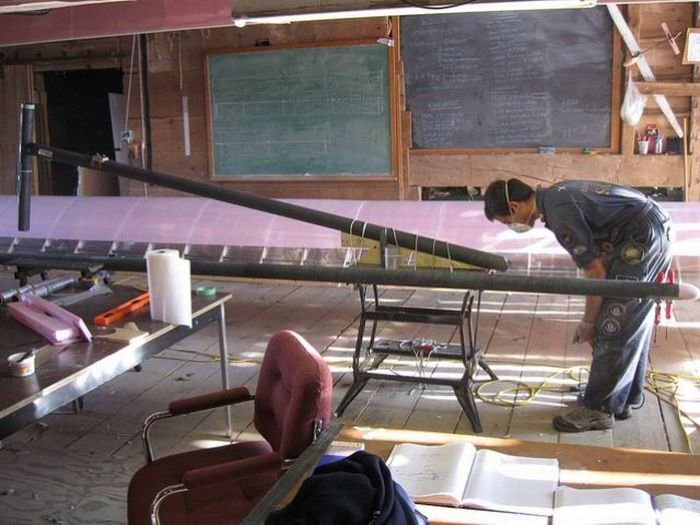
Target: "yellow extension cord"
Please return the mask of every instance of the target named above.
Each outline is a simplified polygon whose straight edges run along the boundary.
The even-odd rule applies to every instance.
[[[559,387],[548,386],[558,375],[567,374],[571,379],[580,382],[572,375],[576,372],[589,371],[589,366],[575,366],[555,373],[538,385],[532,385],[520,381],[506,380],[494,380],[480,384],[476,391],[476,395],[482,402],[507,407],[517,407],[527,405],[543,392],[563,393],[568,391]],[[700,376],[649,371],[647,375],[647,383],[645,390],[674,408],[683,432],[686,444],[690,453],[694,453],[689,433],[684,424],[684,420],[689,422],[700,431],[700,423],[680,408],[679,401],[700,401],[700,393],[690,396],[679,393],[679,387],[682,381],[687,381],[687,385],[700,391]],[[504,383],[514,385],[507,388],[500,388],[495,393],[489,394],[484,393],[486,389],[495,385]],[[513,400],[502,399],[507,395],[515,396]]]

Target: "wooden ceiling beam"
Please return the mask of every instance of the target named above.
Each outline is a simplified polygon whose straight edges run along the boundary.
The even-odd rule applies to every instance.
[[[700,96],[700,83],[690,82],[639,81],[634,81],[639,90],[643,94],[659,94],[669,96]]]

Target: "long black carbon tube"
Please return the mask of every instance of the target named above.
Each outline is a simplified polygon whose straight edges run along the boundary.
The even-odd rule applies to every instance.
[[[481,271],[417,270],[391,270],[375,267],[350,267],[300,266],[273,264],[235,263],[225,263],[191,260],[191,274],[198,275],[305,281],[390,285],[414,287],[503,291],[573,295],[601,295],[615,297],[629,297],[674,299],[679,297],[679,285],[615,280],[511,275],[507,274],[494,274]],[[107,269],[118,271],[146,272],[146,261],[142,258],[118,258],[77,255],[37,254],[27,255],[0,254],[0,263],[15,265],[28,265],[39,266],[43,263],[49,266],[75,268],[77,263],[92,267],[102,265]]]
[[[33,181],[32,166],[32,160],[26,146],[33,140],[35,104],[22,104],[21,111],[21,131],[19,155],[19,170],[16,176],[16,190],[18,198],[18,231],[28,231],[30,226],[30,215],[31,209],[30,202],[31,198]]]
[[[281,201],[257,196],[211,184],[199,182],[122,164],[101,157],[81,154],[49,146],[32,143],[25,146],[28,153],[53,161],[102,171],[127,178],[161,186],[208,198],[242,206],[310,223],[379,241],[382,234],[386,232],[388,242],[408,249],[412,249],[487,269],[503,271],[508,269],[508,261],[501,256],[393,229]]]

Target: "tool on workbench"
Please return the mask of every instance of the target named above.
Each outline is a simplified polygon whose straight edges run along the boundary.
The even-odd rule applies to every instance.
[[[100,326],[106,326],[125,316],[142,308],[148,305],[150,301],[150,294],[147,292],[121,304],[116,307],[98,315],[93,319],[93,323]]]
[[[136,323],[132,322],[128,322],[122,327],[108,328],[98,327],[99,332],[93,336],[97,339],[103,339],[108,341],[129,344],[135,344],[144,341],[150,334],[146,331],[140,330]]]
[[[26,352],[22,355],[15,361],[18,363],[22,363],[24,360],[29,358],[35,355],[36,351],[36,348],[32,348]]]
[[[113,293],[111,288],[108,285],[101,281],[97,281],[88,289],[84,291],[76,293],[67,294],[52,300],[53,303],[62,306],[67,306],[72,305],[89,298],[99,295],[107,295]]]

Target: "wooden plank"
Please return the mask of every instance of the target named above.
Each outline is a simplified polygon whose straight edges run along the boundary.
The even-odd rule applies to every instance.
[[[691,105],[691,111],[687,125],[689,126],[689,136],[684,144],[684,153],[693,155],[688,163],[686,158],[684,177],[684,199],[691,202],[700,200],[700,155],[695,155],[697,142],[700,135],[700,111],[698,107],[697,99],[693,99]],[[693,24],[696,28],[700,21],[700,11],[696,3],[694,6]],[[700,65],[696,64],[692,66],[692,80],[696,81],[700,79]]]
[[[620,153],[625,156],[629,156],[634,154],[637,147],[636,142],[636,136],[637,134],[633,126],[631,126],[624,122],[622,122],[623,130],[621,140],[621,148]],[[635,37],[639,37],[640,20],[639,13],[640,10],[635,6],[629,6],[626,12],[628,24],[634,33]],[[626,88],[631,77],[626,73],[622,81],[623,88]],[[631,58],[629,55],[625,58]]]
[[[635,83],[642,94],[661,94],[671,96],[696,96],[700,95],[700,83],[691,82],[645,81],[639,81]]]
[[[509,293],[502,313],[494,327],[493,334],[488,344],[487,351],[490,365],[501,381],[506,381],[518,380],[520,376],[520,368],[532,325],[537,295],[532,294]],[[485,435],[494,436],[505,436],[510,434],[510,427],[513,415],[513,407],[503,407],[484,403],[479,406]],[[498,383],[496,389],[504,388],[511,383]]]
[[[406,175],[404,160],[405,153],[407,149],[403,142],[403,131],[401,125],[401,113],[400,89],[403,84],[403,78],[401,64],[398,59],[399,53],[396,46],[390,46],[388,56],[389,82],[390,123],[391,155],[391,175],[397,181],[398,197],[401,200],[405,199]],[[398,26],[398,17],[393,21]]]
[[[643,427],[637,425],[631,426],[630,430],[640,435],[639,442],[633,446],[641,448],[665,450],[660,446],[666,441],[666,450],[684,452],[688,451],[685,437],[678,417],[672,407],[665,403],[662,395],[654,392],[654,384],[648,379],[645,395],[645,405],[639,411],[633,411],[633,419],[638,423],[642,417],[645,423]],[[681,331],[678,327],[660,325],[656,328],[652,343],[650,347],[648,377],[653,380],[654,374],[679,373],[689,372],[687,368],[682,363],[689,361],[690,355]],[[670,362],[675,364],[669,368]],[[681,369],[676,367],[681,363]],[[616,431],[616,445],[618,436]],[[650,410],[654,412],[649,415]]]
[[[531,174],[533,183],[540,183],[543,179],[552,183],[569,179],[590,179],[616,183],[628,184],[632,179],[629,174],[634,173],[633,181],[636,186],[647,186],[676,187],[683,186],[683,160],[681,155],[629,155],[625,156],[611,155],[586,155],[578,153],[558,153],[552,156],[534,154],[442,155],[417,155],[412,151],[409,164],[409,184],[419,186],[465,186],[486,187],[494,178],[494,173],[517,173],[526,181]]]
[[[565,367],[563,348],[567,345],[569,319],[567,310],[568,300],[566,296],[546,294],[536,295],[536,304],[530,332],[525,350],[522,357],[519,381],[536,388],[546,384],[547,388],[556,387],[565,387],[565,380],[562,373]],[[562,393],[546,391],[540,393],[525,405],[514,409],[510,427],[510,434],[520,436],[524,439],[552,442],[558,441],[558,433],[553,427],[551,422],[553,417],[562,411]]]
[[[691,102],[691,112],[689,120],[690,131],[688,139],[686,143],[687,150],[690,154],[694,154],[698,138],[700,135],[700,111],[698,111],[698,105],[696,99]],[[696,4],[692,5],[692,20],[691,27],[697,27],[700,22],[700,10]],[[700,166],[698,162],[697,156],[693,155],[693,166],[691,172],[696,182],[700,177]],[[694,83],[700,79],[700,64],[695,64],[692,66],[691,79]],[[685,201],[696,201],[700,193],[700,184],[695,184],[693,193],[694,198],[690,198],[687,194]]]
[[[700,389],[697,385],[697,379],[700,375],[700,325],[697,324],[699,301],[675,301],[673,309],[675,320],[678,326],[669,328],[670,333],[677,336],[669,346],[672,351],[667,353],[664,357],[663,364],[664,370],[678,375],[679,389],[679,406],[692,420],[685,417],[679,418],[676,410],[664,403],[665,417],[667,433],[676,439],[671,442],[674,450],[698,452],[700,448],[700,436],[698,436],[698,423],[700,423],[700,405],[697,401],[700,397]],[[689,276],[692,283],[698,279]]]

